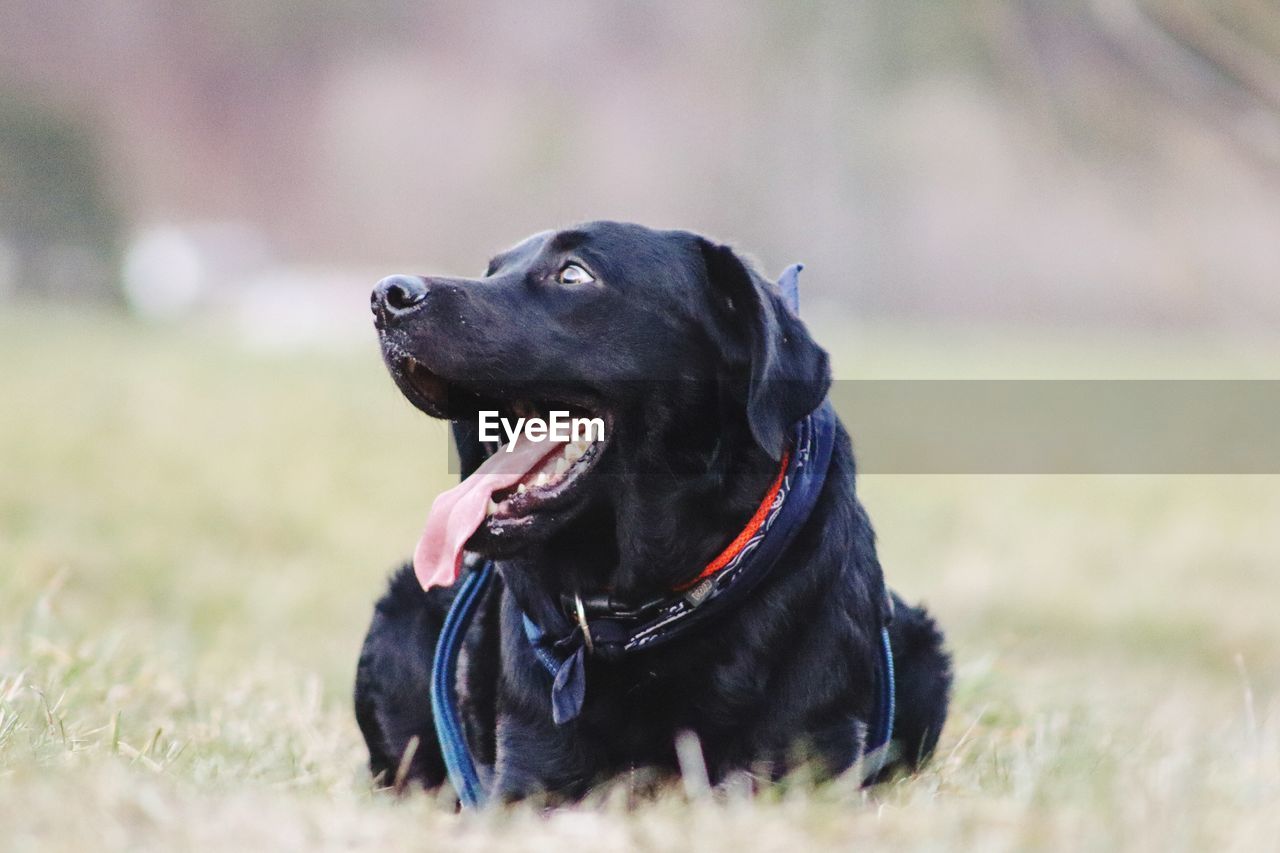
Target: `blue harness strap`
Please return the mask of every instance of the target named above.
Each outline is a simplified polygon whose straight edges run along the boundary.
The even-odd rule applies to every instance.
[[[803,264],[795,263],[784,270],[777,283],[784,302],[790,310],[798,315],[799,309],[799,303],[798,282],[799,274],[804,268]]]

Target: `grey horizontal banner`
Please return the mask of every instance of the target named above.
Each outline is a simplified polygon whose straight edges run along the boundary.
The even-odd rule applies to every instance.
[[[839,380],[832,385],[828,396],[852,437],[859,472],[876,474],[1280,474],[1280,380]],[[457,456],[450,443],[449,469],[458,472]],[[648,392],[661,394],[661,382],[652,382]]]
[[[829,396],[852,436],[860,471],[867,473],[910,474],[1280,474],[1280,380],[859,380],[836,382]]]

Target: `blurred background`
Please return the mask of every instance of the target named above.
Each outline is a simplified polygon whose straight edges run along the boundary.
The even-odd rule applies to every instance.
[[[924,774],[865,795],[841,788],[725,811],[670,803],[632,814],[457,823],[448,804],[373,796],[349,702],[356,653],[385,574],[409,553],[434,494],[449,485],[444,429],[409,407],[384,373],[367,311],[370,285],[389,272],[481,274],[490,255],[530,233],[588,218],[619,218],[706,232],[754,253],[767,273],[804,261],[802,313],[843,379],[1280,379],[1280,15],[1275,0],[955,0],[583,2],[0,0],[0,825],[13,849],[304,849],[401,846],[404,838],[445,838],[451,849],[635,849],[678,849],[692,836],[713,850],[963,846],[969,849],[1267,849],[1280,834],[1280,476],[869,475],[858,480],[893,586],[936,613],[957,656],[957,700],[936,761]],[[955,420],[944,406],[928,422],[944,442]],[[1054,434],[1057,395],[1036,428]],[[1203,422],[1230,420],[1209,405]]]
[[[573,3],[247,2],[199,4],[3,0],[0,11],[0,292],[9,297],[90,298],[164,316],[209,309],[238,313],[250,324],[283,312],[281,338],[342,324],[375,275],[390,270],[478,274],[491,253],[534,231],[589,218],[620,218],[708,232],[753,251],[772,273],[796,259],[809,264],[806,288],[865,317],[954,318],[1021,323],[1270,328],[1280,321],[1280,19],[1269,0],[1163,0],[768,2]]]

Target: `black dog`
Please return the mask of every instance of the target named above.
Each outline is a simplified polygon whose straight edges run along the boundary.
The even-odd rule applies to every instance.
[[[438,500],[418,555],[418,576],[406,565],[377,606],[355,678],[356,711],[376,776],[440,785],[446,776],[428,701],[432,654],[454,592],[448,584],[460,548],[495,561],[497,577],[468,636],[459,679],[470,750],[490,769],[495,797],[570,799],[627,770],[676,771],[678,733],[695,733],[713,783],[739,771],[775,779],[803,763],[821,776],[841,773],[861,760],[886,685],[880,631],[887,625],[896,679],[891,760],[873,776],[918,764],[932,752],[945,718],[951,679],[949,658],[931,618],[886,592],[870,523],[854,492],[855,466],[848,434],[832,420],[833,449],[815,502],[765,575],[729,605],[663,643],[635,650],[582,636],[636,618],[631,611],[695,601],[696,585],[768,509],[796,447],[795,426],[822,406],[830,384],[829,360],[772,285],[730,249],[690,233],[599,222],[535,236],[493,259],[483,279],[392,277],[378,284],[371,299],[385,360],[402,393],[429,416],[452,419],[464,475],[484,471]],[[547,456],[477,486],[507,451],[479,441],[478,412],[492,409],[512,419],[558,409],[602,419],[605,437],[572,445],[545,445]],[[578,696],[556,696],[544,652],[561,650],[551,669],[572,658],[576,646]],[[540,628],[549,630],[553,646],[538,647]]]

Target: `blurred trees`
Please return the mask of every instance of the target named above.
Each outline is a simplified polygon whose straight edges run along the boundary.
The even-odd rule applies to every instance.
[[[118,285],[122,222],[104,182],[103,169],[92,128],[82,121],[0,93],[0,248],[5,254],[3,277],[16,293],[64,299],[89,299],[101,302],[119,302],[120,296]]]
[[[64,113],[90,116],[109,161],[109,185],[132,224],[240,220],[264,231],[287,257],[328,264],[478,272],[489,252],[531,231],[585,218],[615,217],[708,231],[757,251],[773,272],[792,260],[808,261],[807,289],[867,313],[1040,321],[1265,324],[1280,320],[1280,12],[1271,0],[866,0],[590,2],[423,4],[406,0],[191,4],[114,0],[0,0],[0,81]]]

